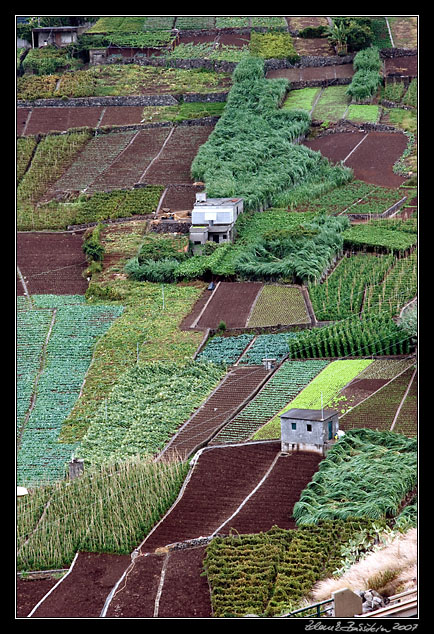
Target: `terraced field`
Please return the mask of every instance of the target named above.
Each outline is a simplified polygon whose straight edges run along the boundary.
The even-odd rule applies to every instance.
[[[406,390],[411,387],[413,381],[414,367],[410,367],[395,378],[385,384],[376,392],[370,397],[360,403],[341,417],[340,425],[343,430],[364,427],[375,430],[390,430],[397,414],[400,406],[406,394]],[[417,418],[415,418],[414,399],[414,392],[416,385],[414,385],[413,390],[407,405],[402,414],[402,417],[407,410],[407,417],[411,413],[411,417],[406,418],[405,428],[413,436],[417,434]],[[401,429],[403,429],[403,418],[401,418]]]
[[[382,106],[383,85],[370,103],[351,103],[346,92],[356,70],[351,61],[339,59],[328,37],[303,37],[303,28],[327,27],[333,19],[322,16],[105,16],[83,36],[122,38],[131,44],[140,40],[172,41],[171,51],[158,50],[158,63],[135,64],[124,49],[123,58],[77,71],[27,74],[17,61],[18,96],[17,127],[17,484],[29,487],[29,495],[17,500],[19,571],[27,573],[17,581],[17,618],[205,618],[242,616],[257,609],[260,617],[278,616],[312,600],[312,586],[345,563],[344,556],[360,537],[368,551],[396,526],[416,520],[415,468],[382,472],[383,463],[400,465],[397,447],[418,436],[418,375],[413,334],[401,327],[398,316],[402,306],[417,296],[417,190],[412,189],[417,173],[417,54],[395,55],[392,47],[417,47],[417,17],[391,16],[371,16],[374,43],[381,48],[384,79],[405,82],[397,109]],[[346,457],[335,442],[337,462],[351,458],[363,465],[364,439],[378,433],[368,481],[377,487],[375,464],[385,481],[361,525],[318,521],[318,526],[298,526],[300,498],[312,502],[323,456],[308,452],[281,453],[280,414],[292,407],[315,409],[325,406],[338,410],[340,427],[353,448]],[[237,244],[217,270],[204,266],[201,275],[158,283],[131,279],[123,265],[138,253],[145,232],[168,228],[161,216],[185,211],[184,232],[197,191],[222,191],[234,197],[244,185],[251,210],[242,215]],[[246,261],[219,278],[253,238],[249,258],[274,271],[295,245],[309,236],[310,248],[296,252],[298,267],[333,244],[335,259],[320,267],[316,286],[296,283],[317,277],[248,273]],[[96,247],[104,258],[84,255],[82,224],[103,222]],[[392,226],[392,218],[372,221],[404,196],[416,206],[402,208],[410,222]],[[133,485],[133,460],[147,457],[154,470],[143,486]],[[215,129],[221,172],[199,151]],[[290,67],[274,47],[283,39],[305,60]],[[249,59],[248,49],[263,32],[272,47],[259,59]],[[362,492],[367,469],[355,470],[339,482]],[[335,237],[344,222],[366,233],[342,244]],[[84,477],[68,480],[67,467],[73,455],[84,459]],[[196,180],[190,171],[198,152],[205,165]],[[297,148],[277,137],[276,129],[290,131]],[[283,163],[295,171],[285,174],[273,159],[284,148]],[[171,483],[160,478],[164,469],[181,470]],[[222,560],[205,559],[217,542]],[[60,566],[69,574],[55,580],[50,569]],[[332,514],[343,500],[316,510]],[[190,70],[182,56],[189,50],[195,55]],[[319,163],[309,149],[320,152],[329,162]],[[207,329],[217,329],[225,321],[224,326],[204,343]],[[390,572],[375,577],[380,590]],[[31,570],[48,569],[34,581]],[[211,279],[218,286],[212,294],[206,289]],[[205,115],[206,103],[220,107]],[[63,94],[64,102],[43,101]],[[394,126],[394,130],[374,126],[379,122]],[[199,50],[210,56],[204,65]]]
[[[299,393],[329,362],[324,360],[309,360],[304,362],[287,360],[274,373],[257,395],[212,439],[211,444],[216,444],[245,441],[249,438]]]

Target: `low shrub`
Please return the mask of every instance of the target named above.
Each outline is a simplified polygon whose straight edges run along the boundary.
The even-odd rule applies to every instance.
[[[83,250],[87,257],[89,261],[102,261],[105,253],[105,248],[101,242],[101,236],[102,224],[98,223],[96,227],[86,235],[82,246]]]
[[[372,97],[376,92],[382,81],[382,78],[379,72],[381,68],[381,62],[378,49],[372,46],[359,51],[356,55],[353,61],[353,67],[355,71],[351,82],[347,89],[347,93],[353,100],[358,101]]]
[[[329,31],[328,27],[324,25],[319,26],[315,27],[310,26],[306,27],[298,32],[298,36],[304,38],[322,38],[327,36]]]
[[[270,31],[263,33],[252,31],[250,38],[250,53],[254,56],[260,57],[266,59],[286,59],[290,62],[293,63],[299,60],[299,56],[295,49],[291,34],[278,31]]]

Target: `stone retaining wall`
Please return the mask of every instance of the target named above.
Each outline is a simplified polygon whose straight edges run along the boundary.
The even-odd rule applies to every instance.
[[[141,96],[119,96],[97,97],[81,97],[22,100],[17,100],[17,107],[24,107],[28,108],[37,107],[79,107],[132,106],[154,106],[177,105],[178,101],[173,95],[143,95]]]

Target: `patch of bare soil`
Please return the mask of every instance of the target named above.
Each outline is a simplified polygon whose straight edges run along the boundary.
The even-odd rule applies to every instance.
[[[25,618],[35,606],[58,581],[58,579],[47,575],[47,577],[35,579],[25,578],[27,579],[17,578],[16,591],[16,618]]]
[[[87,264],[85,256],[82,250],[82,233],[70,233],[18,232],[16,244],[17,252],[17,265],[25,279],[26,286],[30,294],[49,294],[60,295],[75,294],[84,295],[89,282],[81,275]],[[17,285],[17,295],[24,295],[24,288],[21,283]]]
[[[57,587],[43,602],[33,614],[31,618],[95,618],[99,616],[109,592],[128,566],[131,560],[130,555],[118,555],[83,552],[79,554],[72,570]]]
[[[203,562],[206,546],[175,550],[170,552],[168,563],[165,573],[164,583],[159,603],[158,618],[208,618],[212,617],[212,611],[209,587],[206,576],[202,576],[203,568]]]
[[[263,285],[257,282],[246,282],[242,283],[230,282],[221,282],[217,289],[213,292],[212,299],[199,320],[197,328],[217,328],[221,320],[224,321],[228,328],[232,328],[245,327],[252,305]]]

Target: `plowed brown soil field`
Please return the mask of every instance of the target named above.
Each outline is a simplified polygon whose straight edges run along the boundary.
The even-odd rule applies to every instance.
[[[380,132],[381,131],[361,132],[357,131],[353,133],[347,132],[327,134],[304,142],[306,146],[321,153],[334,163],[345,161],[345,165],[354,170],[354,178],[369,183],[381,186],[395,188],[401,185],[407,178],[393,172],[393,165],[402,155],[408,143],[407,137],[402,133]]]
[[[25,279],[25,283],[30,294],[53,294],[58,295],[77,294],[82,295],[86,292],[88,283],[82,273],[87,264],[85,256],[82,250],[83,233],[68,233],[18,232],[17,237],[17,265]],[[24,295],[24,287],[19,277],[17,283],[17,295]]]
[[[197,328],[217,328],[221,320],[224,321],[227,328],[244,328],[250,313],[253,303],[263,286],[260,282],[242,282],[238,283],[226,282],[221,282],[213,293],[211,300],[197,323]]]

